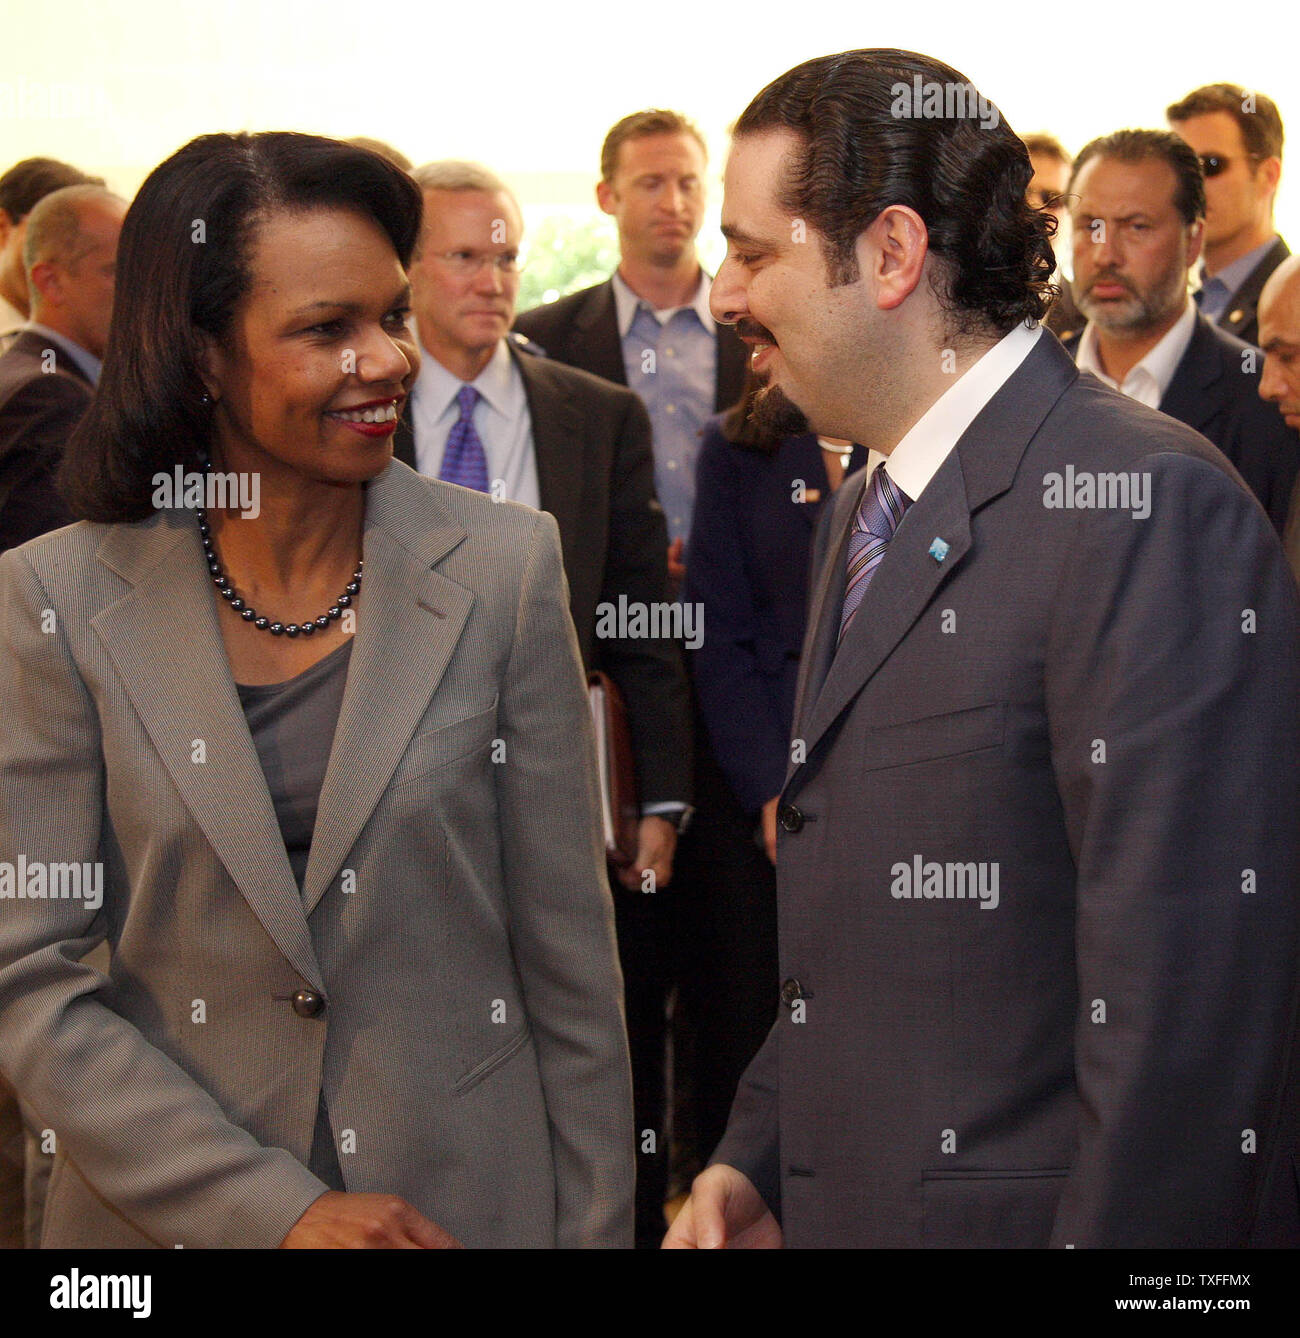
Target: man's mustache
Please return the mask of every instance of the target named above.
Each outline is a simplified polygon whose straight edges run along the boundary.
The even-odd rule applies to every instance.
[[[774,336],[764,327],[750,318],[741,318],[735,325],[735,331],[740,338],[752,338],[775,345],[777,342]]]
[[[1136,296],[1136,290],[1133,284],[1125,277],[1116,273],[1104,273],[1096,275],[1089,283],[1086,290],[1089,294],[1099,284],[1108,283],[1119,284]]]

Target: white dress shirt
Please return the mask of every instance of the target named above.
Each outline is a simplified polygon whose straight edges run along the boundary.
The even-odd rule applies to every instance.
[[[959,377],[909,430],[888,456],[888,477],[915,503],[968,427],[1023,362],[1041,337],[1041,327],[1018,324]],[[867,460],[869,470],[886,457],[872,449]]]
[[[473,415],[473,425],[484,447],[489,477],[499,497],[539,509],[540,494],[530,415],[523,379],[503,338],[481,373],[471,384],[480,394]],[[456,397],[465,384],[422,346],[422,365],[412,392],[411,419],[418,472],[433,478],[439,477],[448,436],[461,414]]]
[[[1096,328],[1090,320],[1081,336],[1076,355],[1076,363],[1080,370],[1091,372],[1106,384],[1151,408],[1157,409],[1190,342],[1194,328],[1197,308],[1189,296],[1182,314],[1166,334],[1129,372],[1120,384],[1104,371],[1099,361]]]

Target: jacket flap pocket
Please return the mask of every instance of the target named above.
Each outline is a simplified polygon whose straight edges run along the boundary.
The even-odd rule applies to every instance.
[[[919,718],[871,730],[864,736],[862,766],[864,770],[881,769],[955,756],[1001,745],[1005,726],[1005,703],[990,703],[983,705]]]

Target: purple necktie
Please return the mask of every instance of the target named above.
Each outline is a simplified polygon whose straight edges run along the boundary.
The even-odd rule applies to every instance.
[[[860,605],[874,572],[883,559],[889,543],[911,500],[887,475],[885,468],[883,463],[875,469],[855,517],[847,548],[846,567],[846,582],[839,635],[841,641]]]
[[[480,393],[471,385],[465,384],[456,396],[460,417],[448,434],[439,476],[441,480],[483,492],[489,492],[488,468],[483,444],[473,425],[472,417]]]

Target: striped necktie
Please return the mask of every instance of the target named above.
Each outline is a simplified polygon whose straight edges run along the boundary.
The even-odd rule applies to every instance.
[[[483,443],[473,425],[473,413],[480,394],[474,386],[465,384],[456,395],[461,415],[448,434],[439,476],[441,480],[484,492],[489,491],[488,467]]]
[[[839,635],[841,641],[860,605],[874,573],[881,561],[905,511],[912,501],[888,476],[882,463],[875,469],[855,517],[847,548],[846,565],[846,581]]]

